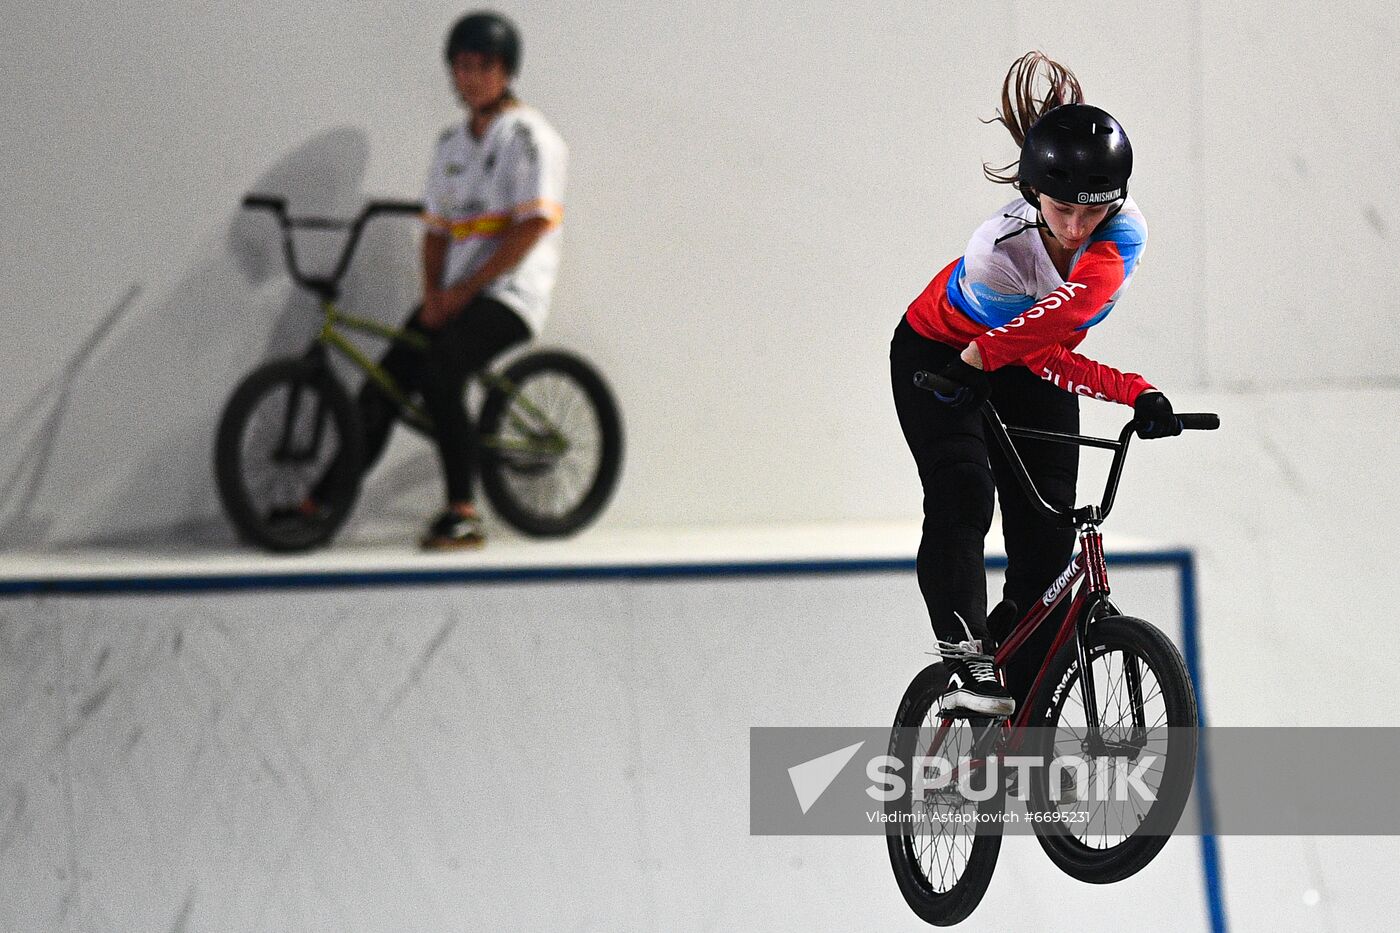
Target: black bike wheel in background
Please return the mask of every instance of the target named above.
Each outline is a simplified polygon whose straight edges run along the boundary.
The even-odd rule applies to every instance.
[[[236,389],[226,406],[218,428],[215,450],[215,470],[218,489],[225,512],[244,540],[272,551],[301,551],[327,543],[347,517],[359,492],[362,437],[354,405],[324,363],[309,358],[273,361],[253,371]],[[299,508],[314,492],[316,509]]]
[[[1108,616],[1090,626],[1087,652],[1103,739],[1117,745],[1117,762],[1107,755],[1096,757],[1083,746],[1088,729],[1080,684],[1080,666],[1074,642],[1065,646],[1051,664],[1029,721],[1037,730],[1036,753],[1049,762],[1061,756],[1088,758],[1087,786],[1077,786],[1071,798],[1052,801],[1049,767],[1032,771],[1029,807],[1045,816],[1033,824],[1046,855],[1069,876],[1089,883],[1112,883],[1134,875],[1154,859],[1178,824],[1192,786],[1197,754],[1197,702],[1188,672],[1176,646],[1159,630],[1143,620],[1122,616]],[[1135,772],[1154,800],[1141,795],[1125,777],[1125,768]]]
[[[909,685],[898,709],[888,753],[899,763],[897,774],[904,782],[904,794],[887,806],[887,846],[893,872],[907,904],[924,922],[945,927],[961,922],[978,906],[990,882],[1001,846],[1005,795],[1005,783],[998,779],[993,796],[977,804],[964,798],[953,788],[930,791],[915,797],[912,762],[934,756],[953,763],[972,752],[977,733],[1000,725],[988,719],[945,719],[938,714],[938,699],[947,686],[947,670],[941,662],[926,667]]]
[[[488,392],[479,419],[482,442],[482,484],[498,516],[526,535],[545,537],[568,535],[592,522],[605,506],[617,483],[622,460],[623,438],[619,410],[603,379],[582,359],[560,351],[542,351],[525,356],[512,363]]]

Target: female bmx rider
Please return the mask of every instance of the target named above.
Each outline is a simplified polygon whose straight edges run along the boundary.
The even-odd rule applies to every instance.
[[[998,173],[983,166],[988,179],[1015,186],[1023,197],[1001,208],[975,231],[963,256],[946,266],[911,304],[891,340],[891,372],[896,410],[923,483],[924,524],[917,560],[918,582],[951,677],[940,708],[993,716],[1009,716],[1025,695],[1057,629],[1053,619],[1039,629],[1007,673],[1008,690],[998,682],[991,662],[989,634],[1004,639],[1017,618],[1017,606],[1030,606],[1069,562],[1075,542],[1074,529],[1054,527],[1033,510],[999,448],[988,445],[979,409],[989,397],[1008,424],[1077,434],[1079,395],[1134,406],[1139,436],[1158,437],[1181,433],[1169,400],[1136,373],[1124,373],[1073,352],[1093,326],[1109,315],[1131,280],[1146,241],[1145,219],[1127,192],[1133,154],[1125,131],[1110,114],[1084,103],[1079,81],[1069,70],[1036,51],[1016,61],[1006,75],[998,118],[1021,147],[1019,162]],[[1045,500],[1058,508],[1073,508],[1079,449],[1069,445],[1027,442],[1018,449]],[[993,513],[994,495],[999,495],[1008,561],[1003,601],[987,619],[984,542]],[[939,374],[957,386],[956,392],[930,392],[914,386],[914,374],[922,370]]]

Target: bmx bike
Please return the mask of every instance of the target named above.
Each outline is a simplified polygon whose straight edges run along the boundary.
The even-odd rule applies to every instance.
[[[999,670],[1023,648],[1029,636],[1069,598],[1070,603],[1022,706],[1011,718],[988,718],[939,708],[949,677],[943,662],[928,665],[910,683],[897,709],[889,749],[905,785],[887,808],[887,848],[893,872],[908,906],[927,923],[945,927],[963,921],[979,904],[993,875],[1008,814],[1005,764],[1018,757],[1037,766],[1017,773],[1017,796],[1026,799],[1026,816],[1047,856],[1065,873],[1087,883],[1111,883],[1131,876],[1152,861],[1177,826],[1191,789],[1197,754],[1198,703],[1184,660],[1171,640],[1151,623],[1122,614],[1112,601],[1100,526],[1112,508],[1135,422],[1129,422],[1116,440],[1005,426],[989,402],[982,409],[987,430],[1005,452],[1017,479],[1038,512],[1060,525],[1077,528],[1080,547],[1065,570],[1003,640],[994,656]],[[1060,511],[1043,500],[1011,437],[1108,449],[1115,452],[1101,503]],[[1183,430],[1215,430],[1220,422],[1215,414],[1178,414]],[[930,389],[938,377],[919,372],[915,383]],[[1137,770],[1139,792],[1124,777],[1124,768]],[[1085,766],[1070,774],[1067,760]],[[980,793],[967,793],[981,777]]]
[[[388,200],[369,201],[352,220],[289,216],[285,198],[253,194],[243,199],[243,207],[271,212],[281,227],[284,259],[293,281],[317,297],[323,318],[319,334],[301,355],[269,361],[246,375],[227,401],[217,430],[214,459],[218,492],[225,512],[244,540],[272,551],[301,551],[327,543],[349,517],[358,496],[363,472],[364,440],[357,407],[331,365],[330,349],[364,373],[393,404],[400,422],[430,437],[434,426],[428,412],[343,333],[351,329],[424,351],[428,343],[422,334],[344,313],[339,306],[340,286],[368,220],[379,215],[421,215],[420,203]],[[617,485],[623,452],[623,432],[617,404],[603,377],[580,356],[560,350],[534,350],[511,360],[500,372],[485,370],[475,377],[484,392],[476,421],[480,433],[482,486],[497,515],[524,534],[539,537],[566,536],[597,518]],[[297,263],[292,231],[306,228],[350,231],[331,274],[308,276]],[[299,508],[315,489],[315,509]]]

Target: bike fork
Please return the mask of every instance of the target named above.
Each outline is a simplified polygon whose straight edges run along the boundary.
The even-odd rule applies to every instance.
[[[1080,534],[1081,553],[1087,576],[1084,609],[1076,620],[1076,648],[1080,674],[1080,686],[1087,724],[1087,741],[1096,744],[1101,742],[1099,713],[1088,652],[1089,625],[1099,602],[1107,599],[1110,591],[1101,535],[1093,524],[1084,524]]]
[[[302,418],[304,381],[298,380],[289,386],[286,404],[281,420],[281,432],[271,458],[277,463],[302,463],[314,460],[321,447],[326,423],[329,419],[325,392],[314,392],[316,401],[313,416],[311,436],[302,447],[297,445],[297,427]],[[304,354],[303,359],[322,367],[326,365],[325,349],[317,342]]]

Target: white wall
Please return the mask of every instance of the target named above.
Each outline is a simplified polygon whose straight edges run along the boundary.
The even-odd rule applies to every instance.
[[[1381,116],[1397,105],[1395,19],[1384,3],[1321,8],[1300,2],[1200,10],[1144,3],[942,5],[914,3],[776,5],[726,1],[701,4],[504,4],[527,36],[522,92],[558,125],[573,149],[565,260],[548,339],[584,350],[606,369],[624,402],[631,444],[623,486],[605,521],[622,524],[897,516],[911,508],[915,484],[889,403],[884,346],[905,304],[1009,193],[980,180],[980,163],[1012,157],[1005,131],[978,123],[993,112],[1003,71],[1019,52],[1038,46],[1075,67],[1092,99],[1121,116],[1136,145],[1134,190],[1152,225],[1152,242],[1131,294],[1085,347],[1108,362],[1145,372],[1188,404],[1195,388],[1392,383],[1400,374],[1398,342],[1377,324],[1396,308],[1386,247],[1396,234],[1395,132]],[[257,359],[298,346],[311,320],[288,293],[269,224],[239,216],[237,198],[254,186],[283,189],[307,208],[348,212],[367,194],[415,195],[435,131],[457,115],[438,59],[440,40],[457,7],[431,4],[390,25],[376,4],[319,3],[240,8],[159,4],[16,9],[0,43],[14,75],[0,104],[8,230],[0,246],[0,298],[11,326],[0,381],[0,525],[11,542],[72,543],[192,524],[221,537],[207,462],[213,420],[231,386]],[[395,309],[411,301],[414,245],[402,223],[387,223],[351,286],[353,307]],[[366,501],[366,515],[411,483],[410,514],[428,510],[438,492],[429,449],[411,441]]]

